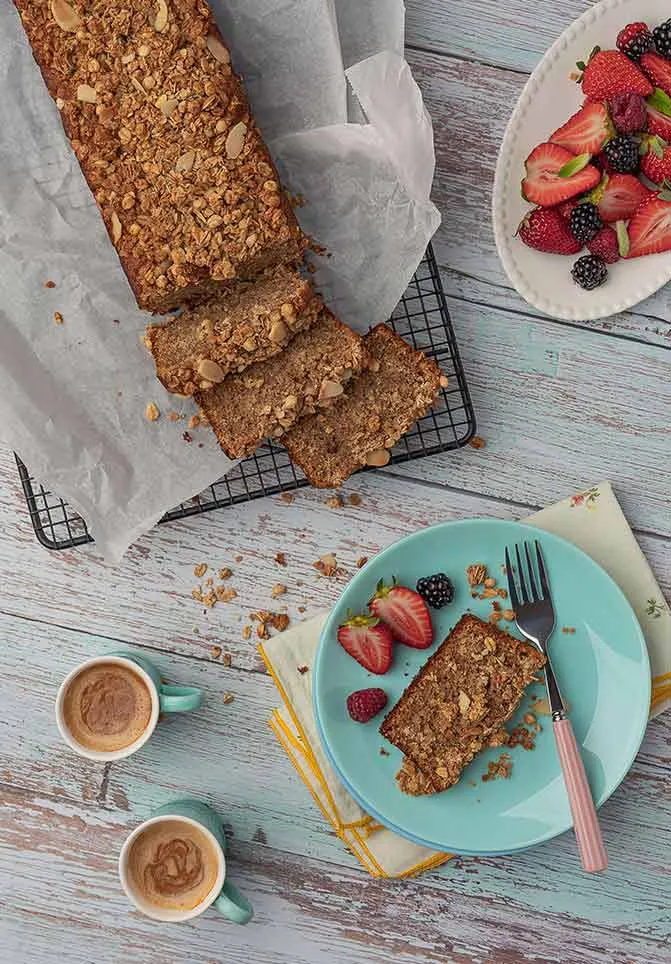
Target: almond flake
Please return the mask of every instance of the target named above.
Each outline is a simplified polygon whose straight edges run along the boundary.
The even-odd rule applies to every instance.
[[[179,105],[179,101],[173,98],[168,98],[166,94],[161,94],[156,101],[155,105],[167,119],[168,119]]]
[[[121,238],[122,234],[122,226],[116,212],[112,211],[111,217],[112,237],[113,242],[117,244]]]
[[[223,381],[225,377],[225,373],[218,363],[208,358],[200,360],[197,370],[199,376],[213,383],[217,383]]]
[[[380,448],[369,453],[366,458],[366,462],[367,466],[380,467],[387,465],[390,460],[390,452],[384,448]]]
[[[226,154],[229,159],[233,160],[239,157],[243,149],[245,138],[247,131],[247,125],[243,122],[238,122],[231,130],[226,138],[225,147]]]
[[[51,0],[51,11],[53,18],[57,24],[62,30],[70,32],[76,31],[81,24],[81,20],[76,10],[65,0]]]
[[[178,159],[175,166],[175,170],[179,172],[189,172],[192,170],[195,159],[195,151],[191,150],[181,155]]]
[[[230,54],[228,50],[219,38],[213,34],[209,34],[206,43],[208,49],[214,58],[220,63],[226,64],[230,63]]]
[[[462,715],[465,715],[470,707],[471,701],[470,697],[463,691],[459,691],[458,698],[459,708]]]
[[[150,402],[147,406],[145,412],[145,416],[147,420],[151,421],[155,421],[160,417],[160,412],[158,408],[154,402]]]
[[[164,32],[167,27],[168,21],[168,9],[165,0],[158,0],[158,9],[156,17],[153,23],[154,29],[159,33]]]
[[[89,85],[85,84],[82,84],[77,87],[76,94],[77,100],[87,103],[97,103],[97,93],[95,89]]]

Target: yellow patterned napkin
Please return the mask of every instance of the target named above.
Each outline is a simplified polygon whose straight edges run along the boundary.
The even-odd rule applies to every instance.
[[[375,877],[399,878],[410,876],[448,861],[451,855],[432,851],[409,842],[383,827],[366,814],[345,790],[322,749],[312,710],[311,671],[320,635],[327,613],[302,623],[262,644],[259,650],[277,686],[284,705],[273,712],[269,724],[327,820],[368,871]],[[544,510],[524,521],[563,537],[580,547],[608,572],[627,596],[640,622],[648,645],[653,677],[651,716],[655,716],[671,705],[671,612],[625,518],[609,483],[603,483]]]

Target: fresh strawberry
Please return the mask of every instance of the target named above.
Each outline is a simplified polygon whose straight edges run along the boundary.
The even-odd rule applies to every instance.
[[[650,181],[661,186],[667,178],[671,182],[671,146],[657,136],[645,138],[641,145],[641,150],[647,150],[640,160],[640,170]]]
[[[581,63],[577,64],[583,71],[581,82],[583,93],[594,100],[607,100],[619,93],[638,93],[645,97],[652,93],[652,85],[643,73],[625,54],[618,50],[609,50],[605,51],[595,48],[587,65]]]
[[[654,39],[648,25],[644,22],[636,22],[627,25],[618,33],[616,44],[619,50],[633,60],[639,60],[642,55],[654,47]]]
[[[588,191],[600,181],[600,172],[589,163],[589,154],[576,157],[564,148],[552,143],[544,143],[535,148],[525,162],[526,176],[522,183],[522,194],[526,200],[544,207],[555,206],[570,198]]]
[[[559,208],[537,208],[527,214],[520,224],[517,232],[521,240],[528,246],[540,251],[563,255],[572,255],[581,250],[582,245],[575,240],[569,228],[568,218],[561,214],[561,208],[571,202],[567,202]]]
[[[388,671],[392,663],[393,638],[390,629],[376,617],[365,614],[354,615],[349,611],[347,621],[338,628],[337,637],[340,644],[357,662],[370,672],[381,676]]]
[[[648,117],[648,131],[652,134],[657,135],[667,141],[671,142],[671,97],[660,88],[656,88],[651,96],[647,98],[646,105]]]
[[[373,719],[386,705],[388,700],[386,692],[380,688],[369,688],[356,691],[348,695],[346,703],[349,715],[355,721],[361,723],[366,723]]]
[[[653,195],[643,202],[629,224],[628,229],[630,248],[627,256],[629,259],[671,250],[671,195],[666,194],[666,200],[664,192],[660,195]]]
[[[433,643],[433,631],[429,609],[423,598],[415,591],[403,586],[397,585],[395,579],[390,587],[386,585],[381,579],[369,604],[370,611],[390,628],[394,638],[400,642],[417,649],[425,649]]]
[[[608,108],[603,102],[591,102],[584,106],[550,137],[550,142],[560,145],[574,154],[579,155],[585,153],[592,155],[598,154],[606,142],[614,136],[614,129],[610,119]]]
[[[591,254],[600,256],[607,263],[615,263],[620,259],[620,255],[618,237],[616,232],[611,226],[604,226],[588,244],[587,246]]]
[[[667,94],[671,96],[671,62],[667,60],[655,53],[650,52],[643,55],[640,62],[642,68],[647,76],[652,82],[654,87],[659,88]]]
[[[636,175],[613,173],[605,176],[601,184],[592,194],[590,199],[597,206],[602,219],[605,223],[610,223],[631,218],[641,204],[652,192],[640,182]]]

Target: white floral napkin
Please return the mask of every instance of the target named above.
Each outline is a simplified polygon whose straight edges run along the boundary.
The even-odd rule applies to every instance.
[[[395,878],[411,876],[449,860],[451,855],[422,848],[384,828],[363,811],[343,787],[323,751],[312,711],[311,672],[321,630],[327,615],[323,614],[302,623],[262,644],[259,649],[280,693],[284,705],[273,712],[270,725],[324,815],[336,832],[373,876]],[[608,483],[603,483],[539,512],[525,521],[537,527],[564,537],[582,549],[608,572],[627,596],[640,622],[647,642],[653,678],[651,717],[671,706],[671,611]]]

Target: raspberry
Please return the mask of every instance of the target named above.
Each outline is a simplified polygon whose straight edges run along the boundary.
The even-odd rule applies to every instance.
[[[604,226],[592,240],[588,244],[588,248],[591,254],[599,256],[608,264],[617,262],[620,258],[620,254],[617,233],[612,227]]]
[[[644,131],[647,127],[647,111],[645,99],[640,94],[632,93],[623,93],[614,96],[609,102],[611,118],[618,132],[625,134],[632,134]]]
[[[353,692],[347,698],[347,707],[350,717],[355,721],[361,723],[367,723],[381,711],[387,704],[387,696],[384,690],[380,688],[369,688]]]

